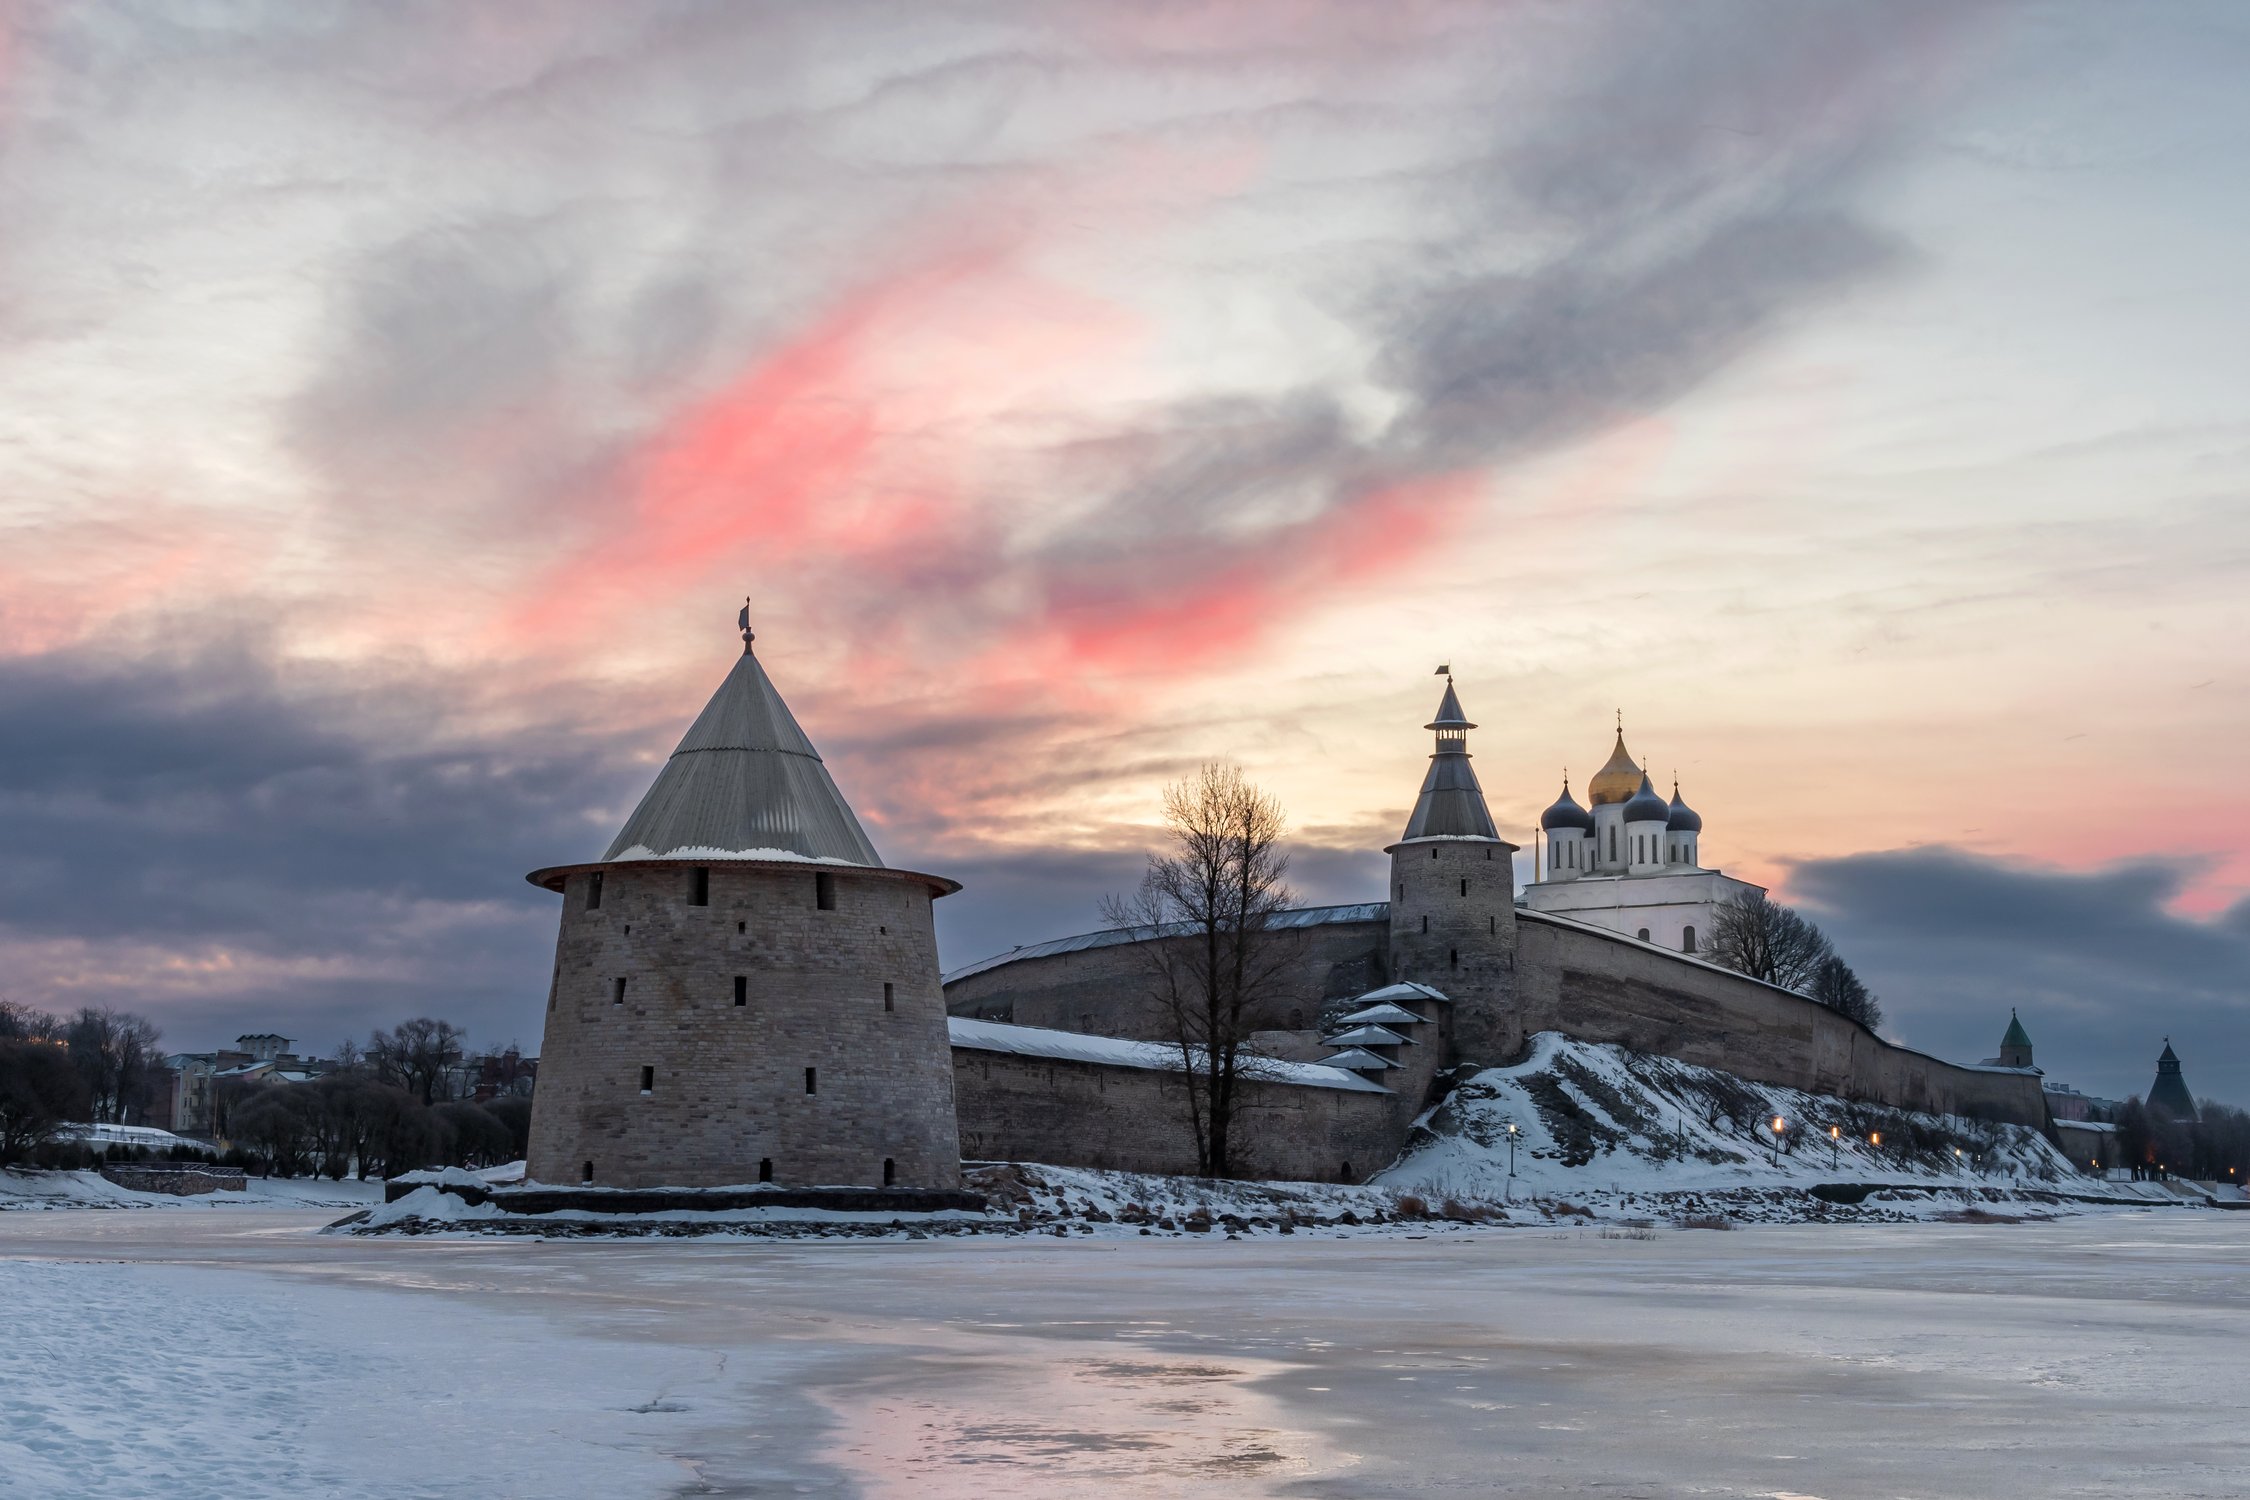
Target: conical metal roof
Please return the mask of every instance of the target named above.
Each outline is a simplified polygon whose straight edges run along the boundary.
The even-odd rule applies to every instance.
[[[2012,1009],[2011,1018],[2001,1044],[2003,1048],[2029,1048],[2034,1045]]]
[[[2182,1065],[2167,1039],[2157,1065],[2157,1075],[2145,1102],[2149,1112],[2180,1120],[2192,1121],[2197,1118],[2196,1105],[2184,1081]]]
[[[1450,679],[1436,719],[1428,727],[1436,730],[1436,749],[1403,838],[1408,841],[1441,836],[1500,840],[1466,750],[1466,730],[1472,726],[1463,713]]]
[[[681,741],[604,856],[604,862],[639,859],[801,859],[881,868],[881,859],[814,748],[748,647]]]
[[[1440,706],[1434,719],[1424,727],[1433,730],[1444,728],[1472,729],[1478,726],[1466,718],[1458,699],[1452,679],[1449,677]]]

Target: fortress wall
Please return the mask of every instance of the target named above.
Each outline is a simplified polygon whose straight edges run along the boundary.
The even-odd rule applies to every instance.
[[[775,1181],[790,1186],[878,1186],[888,1157],[901,1187],[958,1188],[960,1179],[944,1002],[938,976],[929,887],[918,879],[839,867],[711,865],[708,906],[689,905],[692,868],[681,863],[604,866],[602,905],[587,909],[587,872],[568,876],[532,1123],[528,1175],[536,1181],[575,1186],[588,1160],[599,1186],[719,1186],[757,1181],[760,1159],[772,1159]],[[816,872],[833,878],[835,908],[817,907]],[[639,1091],[643,1067],[656,1070],[650,1094]],[[745,979],[745,1005],[733,1004],[736,975]],[[805,1090],[806,1068],[817,1069],[815,1094]]]
[[[1130,942],[1011,960],[945,985],[945,1005],[950,1015],[1142,1040],[1163,1040],[1169,1035],[1163,1012],[1150,997],[1150,960],[1143,944]],[[1276,1002],[1257,1022],[1262,1029],[1299,1030],[1317,1027],[1323,997],[1357,994],[1387,982],[1383,956],[1388,939],[1388,924],[1380,919],[1284,929],[1272,934],[1286,954],[1280,989],[1288,998]]]
[[[1752,1080],[1900,1107],[2045,1126],[2046,1112],[2037,1075],[1965,1068],[1885,1043],[1866,1029],[1803,997],[1604,931],[1532,913],[1519,913],[1517,992],[1528,1031],[1555,1030],[1581,1040],[1605,1042],[1727,1071]]]
[[[1162,1174],[1195,1175],[1197,1160],[1187,1113],[1185,1084],[1179,1073],[960,1048],[954,1052],[954,1096],[960,1124],[960,1154],[967,1160],[1016,1160]],[[1230,1142],[1236,1176],[1270,1180],[1357,1181],[1389,1164],[1405,1138],[1396,1095],[1245,1081]]]

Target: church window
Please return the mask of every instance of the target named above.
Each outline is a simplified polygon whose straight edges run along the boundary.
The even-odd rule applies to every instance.
[[[814,1095],[817,1091],[817,1069],[813,1067],[807,1067],[804,1071],[804,1090],[807,1095]]]
[[[709,905],[710,871],[708,867],[694,867],[691,874],[689,904],[693,906],[704,907]]]
[[[895,1009],[894,1000],[894,982],[886,982],[882,985],[884,1010],[889,1013]]]
[[[1609,859],[1614,862],[1617,857],[1617,831],[1614,826],[1609,831]]]
[[[822,910],[836,910],[835,884],[833,875],[825,872],[815,874],[815,885],[816,908]]]
[[[1683,953],[1692,954],[1696,952],[1696,934],[1694,926],[1690,925],[1683,928],[1682,947]]]
[[[651,1066],[644,1065],[640,1070],[640,1093],[644,1096],[652,1096],[655,1074],[655,1069]]]
[[[733,1005],[738,1008],[745,1007],[747,998],[747,976],[743,975],[733,976]]]
[[[758,1181],[764,1183],[774,1181],[774,1165],[771,1158],[762,1158],[759,1164],[758,1173]]]
[[[1638,930],[1637,936],[1640,941],[1646,942],[1650,940],[1650,929],[1643,927]]]
[[[603,872],[597,871],[589,874],[586,887],[585,909],[590,911],[600,909],[603,891]]]

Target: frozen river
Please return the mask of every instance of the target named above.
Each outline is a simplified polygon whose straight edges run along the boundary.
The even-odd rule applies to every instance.
[[[326,1211],[0,1213],[0,1496],[498,1496],[1356,1496],[2239,1496],[2250,1492],[2238,1394],[2250,1361],[2250,1214],[2126,1213],[2033,1225],[1795,1226],[1624,1239],[1520,1230],[1402,1240],[771,1242],[563,1242],[320,1239],[307,1233]]]

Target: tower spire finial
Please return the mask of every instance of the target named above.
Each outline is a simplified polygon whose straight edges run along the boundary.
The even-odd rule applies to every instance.
[[[750,621],[750,596],[745,596],[743,606],[738,616],[738,625],[744,645],[744,654],[751,654],[755,634]]]

